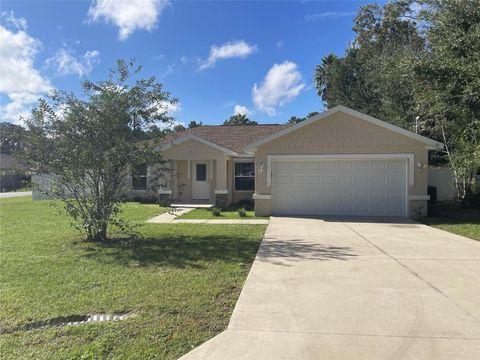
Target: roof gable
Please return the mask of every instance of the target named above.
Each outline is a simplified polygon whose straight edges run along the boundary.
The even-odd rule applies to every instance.
[[[200,137],[193,134],[188,134],[186,135],[181,137],[173,140],[171,142],[161,146],[161,150],[165,150],[169,149],[174,146],[177,145],[181,144],[189,140],[192,140],[197,141],[203,144],[211,147],[225,153],[225,154],[233,156],[238,156],[238,153],[229,149],[228,149],[210,141]]]
[[[423,136],[404,129],[378,119],[343,106],[339,105],[331,109],[292,126],[281,130],[268,136],[251,143],[245,149],[246,152],[254,152],[257,147],[279,138],[311,124],[321,120],[337,112],[342,112],[353,116],[359,119],[381,127],[391,131],[405,136],[421,142],[430,148],[437,149],[443,148],[444,145],[441,143]]]
[[[237,155],[241,153],[247,145],[291,126],[292,125],[258,125],[240,126],[208,125],[192,128],[171,134],[166,137],[161,148],[166,149],[183,142],[192,139],[196,140],[225,152]]]

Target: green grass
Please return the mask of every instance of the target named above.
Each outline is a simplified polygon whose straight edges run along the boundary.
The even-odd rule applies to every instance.
[[[54,317],[77,314],[127,312],[136,315],[124,321],[97,323],[18,332],[0,335],[0,359],[96,359],[100,358],[135,359],[175,359],[223,330],[227,324],[237,298],[266,227],[255,225],[146,224],[139,229],[143,237],[134,241],[117,242],[109,246],[84,242],[79,234],[69,226],[69,219],[49,205],[47,201],[35,201],[24,197],[0,200],[1,241],[0,246],[0,327],[5,328]],[[157,206],[127,203],[123,215],[130,220],[142,222],[164,211]]]
[[[32,188],[27,186],[25,186],[20,188],[9,190],[7,191],[9,192],[25,192],[32,191]]]
[[[183,219],[265,219],[265,217],[259,217],[255,216],[255,211],[247,207],[244,207],[247,209],[245,217],[240,217],[237,210],[243,206],[240,204],[233,204],[224,209],[223,208],[220,216],[214,216],[210,210],[211,209],[203,209],[201,208],[193,210],[178,217],[178,218]]]
[[[444,202],[429,207],[429,217],[422,219],[424,223],[431,226],[476,240],[480,240],[480,209],[462,209],[459,204],[454,202]]]

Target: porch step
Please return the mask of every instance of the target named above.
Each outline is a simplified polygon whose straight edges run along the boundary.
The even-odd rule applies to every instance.
[[[170,205],[170,206],[174,208],[211,208],[215,205],[211,204],[202,204],[184,203],[174,203]]]

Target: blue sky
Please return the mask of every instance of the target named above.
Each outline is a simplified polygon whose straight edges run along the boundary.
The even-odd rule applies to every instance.
[[[292,116],[303,116],[312,111],[320,111],[323,107],[313,85],[313,70],[323,56],[331,52],[342,54],[353,38],[352,23],[355,13],[366,1],[264,2],[256,1],[196,1],[134,0],[113,2],[109,0],[89,1],[3,1],[0,40],[1,82],[1,120],[15,122],[18,115],[27,113],[39,96],[44,96],[49,89],[55,88],[79,93],[80,78],[104,79],[117,58],[134,59],[144,67],[143,76],[155,75],[179,101],[179,106],[171,110],[177,121],[188,124],[191,120],[201,121],[205,124],[218,124],[235,112],[246,112],[250,118],[262,123],[284,123]]]

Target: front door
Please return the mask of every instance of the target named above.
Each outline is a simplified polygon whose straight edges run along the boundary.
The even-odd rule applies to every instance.
[[[192,199],[197,200],[208,200],[210,197],[210,185],[208,181],[208,162],[204,161],[193,161],[193,169],[192,192]]]

